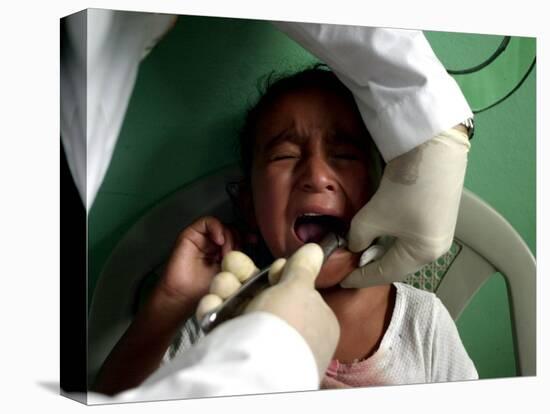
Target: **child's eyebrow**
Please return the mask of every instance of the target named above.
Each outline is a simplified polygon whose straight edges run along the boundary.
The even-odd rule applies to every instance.
[[[268,138],[267,142],[264,146],[264,150],[268,151],[272,149],[282,142],[290,142],[298,144],[302,143],[306,138],[306,137],[297,134],[293,127],[289,127],[284,129],[280,132],[273,136]]]
[[[350,144],[358,148],[363,148],[366,142],[365,137],[359,136],[345,132],[341,132],[335,131],[329,138],[329,142],[331,145],[335,145]]]
[[[275,135],[269,138],[263,148],[264,151],[268,152],[281,143],[286,142],[294,143],[298,145],[307,140],[307,136],[300,134],[291,126],[284,129]],[[361,150],[365,145],[366,142],[364,138],[344,131],[333,130],[328,135],[328,143],[331,145],[352,145]]]

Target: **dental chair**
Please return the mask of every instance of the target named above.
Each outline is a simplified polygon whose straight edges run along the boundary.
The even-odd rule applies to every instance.
[[[520,236],[502,216],[475,195],[465,189],[462,196],[454,242],[449,252],[417,272],[407,276],[405,282],[436,293],[448,309],[452,317],[456,320],[485,281],[496,272],[500,272],[506,279],[511,311],[518,375],[531,376],[536,374],[536,268],[534,258]],[[148,276],[166,260],[180,231],[198,217],[204,215],[214,215],[229,222],[232,217],[232,206],[225,190],[227,182],[238,180],[239,172],[238,167],[227,167],[177,191],[163,200],[138,221],[134,225],[120,241],[107,261],[96,286],[90,308],[88,328],[88,383],[91,384],[106,357],[130,324]]]
[[[434,292],[442,301],[455,321],[459,318],[470,301],[486,281],[497,272],[505,278],[510,306],[510,312],[513,331],[518,376],[536,376],[536,262],[528,247],[518,233],[499,213],[469,190],[463,189],[453,244],[449,252],[412,275],[408,275],[405,282],[422,289]]]

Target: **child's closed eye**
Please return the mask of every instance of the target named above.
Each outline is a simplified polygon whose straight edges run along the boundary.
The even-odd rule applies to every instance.
[[[354,144],[346,140],[341,140],[343,141],[331,146],[328,150],[328,155],[332,158],[336,160],[353,161],[360,161],[364,160],[364,155],[363,151]]]
[[[270,157],[270,161],[275,161],[291,159],[295,159],[299,158],[300,155],[296,153],[283,153],[281,154],[277,154],[273,155]]]
[[[269,154],[269,160],[272,161],[299,159],[301,156],[301,151],[298,146],[291,143],[286,142],[272,149]]]
[[[345,153],[338,153],[333,155],[334,158],[342,160],[351,160],[353,161],[360,160],[360,156],[354,153],[347,153],[343,152]]]

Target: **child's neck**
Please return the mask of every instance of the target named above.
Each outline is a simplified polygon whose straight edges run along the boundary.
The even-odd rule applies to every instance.
[[[360,289],[347,289],[336,286],[331,288],[320,290],[321,295],[335,314],[339,322],[341,330],[341,337],[334,358],[347,363],[368,358],[377,350],[391,320],[395,301],[395,288],[391,285],[382,285],[373,287]]]
[[[388,293],[391,289],[391,284],[366,288],[354,289],[337,286],[320,290],[321,295],[326,302],[337,316],[341,323],[349,323],[354,324],[359,322],[362,318],[367,316],[377,309],[378,307],[386,301]]]

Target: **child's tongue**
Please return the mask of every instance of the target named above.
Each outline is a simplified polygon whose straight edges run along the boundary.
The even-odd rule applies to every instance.
[[[302,242],[307,243],[311,242],[316,243],[321,241],[328,231],[326,227],[318,223],[303,223],[298,225],[296,229],[296,233],[298,237]]]

